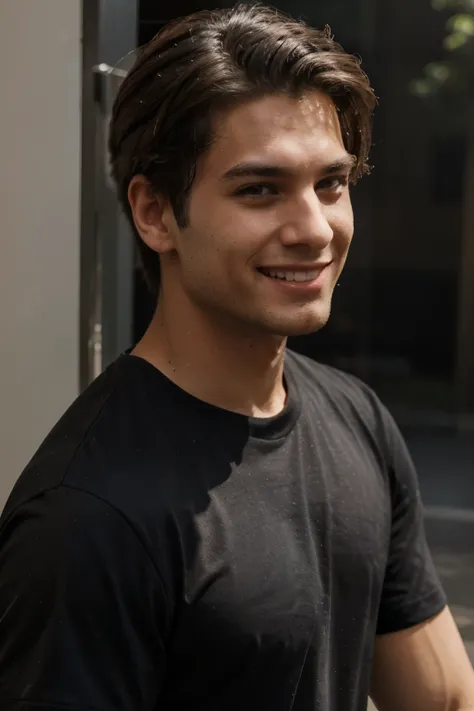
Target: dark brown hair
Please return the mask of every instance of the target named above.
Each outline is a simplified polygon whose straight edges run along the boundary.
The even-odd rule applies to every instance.
[[[328,27],[321,31],[286,16],[274,9],[259,5],[238,5],[234,8],[199,12],[171,23],[159,32],[151,42],[142,49],[133,67],[121,85],[114,107],[110,128],[109,146],[113,176],[117,184],[120,201],[135,232],[127,194],[130,181],[136,173],[146,176],[155,191],[165,195],[170,201],[180,226],[185,226],[187,219],[187,200],[194,177],[196,161],[211,144],[212,119],[217,111],[232,107],[236,103],[268,94],[285,93],[296,96],[307,90],[320,89],[332,98],[338,111],[345,147],[356,158],[352,178],[354,182],[367,171],[367,162],[371,139],[371,118],[376,99],[358,59],[348,54],[334,41]],[[147,282],[154,291],[158,290],[160,271],[159,256],[139,238],[138,245]]]

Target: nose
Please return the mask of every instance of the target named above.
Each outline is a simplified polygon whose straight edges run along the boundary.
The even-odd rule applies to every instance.
[[[290,209],[291,213],[285,215],[283,226],[280,231],[280,239],[283,245],[287,246],[306,245],[318,250],[322,250],[330,244],[334,235],[329,219],[329,208],[323,204],[316,193],[312,191],[294,202]]]

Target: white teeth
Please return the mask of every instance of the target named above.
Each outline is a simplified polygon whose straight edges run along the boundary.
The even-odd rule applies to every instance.
[[[287,271],[263,270],[266,275],[276,279],[280,279],[288,281],[305,282],[310,282],[317,278],[321,270],[314,270],[306,272]]]

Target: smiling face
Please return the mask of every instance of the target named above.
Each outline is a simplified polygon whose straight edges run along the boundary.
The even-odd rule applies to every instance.
[[[324,325],[329,317],[332,294],[346,259],[353,233],[353,216],[348,184],[354,159],[345,152],[336,110],[331,100],[322,93],[314,91],[296,99],[284,95],[266,96],[241,105],[220,116],[215,123],[215,139],[210,149],[199,159],[189,201],[187,226],[181,230],[173,219],[165,216],[169,240],[162,241],[145,236],[148,245],[160,252],[162,276],[162,298],[171,299],[181,292],[177,304],[184,298],[208,318],[248,332],[284,336],[300,335],[316,331]]]

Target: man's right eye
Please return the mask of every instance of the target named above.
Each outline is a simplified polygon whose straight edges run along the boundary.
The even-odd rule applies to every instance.
[[[277,190],[275,186],[270,184],[262,183],[254,183],[242,187],[237,190],[235,194],[239,196],[262,197],[266,197],[277,194]]]

